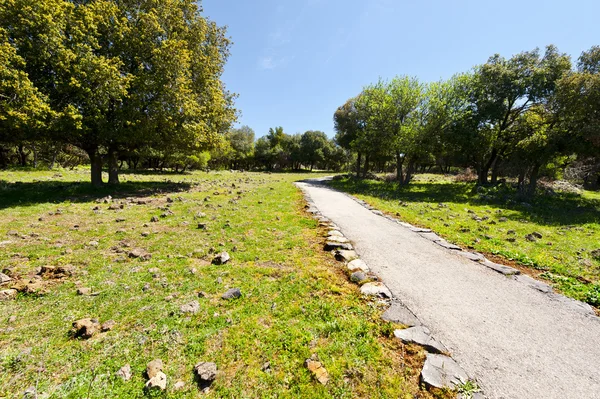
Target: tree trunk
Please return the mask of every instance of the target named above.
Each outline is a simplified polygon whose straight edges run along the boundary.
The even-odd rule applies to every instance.
[[[20,166],[25,167],[27,164],[27,153],[25,153],[24,146],[23,144],[19,144],[18,147],[18,152],[19,156]]]
[[[102,186],[103,183],[102,178],[102,157],[98,152],[98,148],[93,149],[87,150],[88,155],[90,159],[91,165],[91,182],[93,186],[98,187]]]
[[[357,178],[361,177],[360,176],[361,169],[362,153],[360,152],[358,152],[357,156],[356,173]]]
[[[518,190],[523,193],[524,191],[524,185],[526,173],[526,168],[524,168],[519,172],[518,181]]]
[[[492,185],[496,185],[498,180],[499,168],[500,163],[501,165],[501,161],[500,157],[496,157],[495,161],[493,162],[491,178],[491,183]]]
[[[415,170],[415,166],[416,166],[414,161],[410,161],[408,165],[404,179],[401,183],[403,185],[408,185],[412,179]]]
[[[527,190],[527,194],[528,196],[532,196],[535,194],[537,186],[537,182],[539,173],[540,166],[539,164],[535,164],[532,169],[530,173],[529,180],[529,182]]]
[[[482,164],[482,168],[478,170],[478,185],[487,185],[488,183],[488,177],[489,171],[495,163],[498,156],[498,151],[494,148],[490,157],[487,163],[483,165]]]
[[[38,164],[38,152],[36,146],[34,146],[36,145],[32,146],[33,156],[33,164],[34,168],[37,168]]]
[[[401,155],[399,151],[396,151],[396,172],[397,180],[401,185],[403,181],[403,170],[402,170],[404,159]]]
[[[362,176],[364,178],[366,178],[368,171],[370,158],[370,154],[367,153],[365,157],[365,161]]]
[[[108,166],[109,178],[108,183],[113,185],[119,184],[119,176],[118,157],[118,153],[116,149],[110,146],[108,153]]]

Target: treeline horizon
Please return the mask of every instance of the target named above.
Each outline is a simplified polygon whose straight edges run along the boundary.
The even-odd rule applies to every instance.
[[[438,166],[442,171],[454,167],[471,168],[477,172],[478,185],[497,184],[502,176],[517,178],[520,191],[526,194],[534,194],[540,176],[557,177],[569,166],[579,163],[584,171],[582,178],[589,186],[597,187],[600,182],[600,47],[596,46],[582,53],[574,66],[570,56],[549,45],[543,53],[538,49],[517,54],[507,59],[497,54],[466,72],[457,74],[447,80],[424,83],[413,77],[402,76],[368,85],[357,95],[338,108],[334,116],[337,143],[356,156],[355,172],[361,177],[371,170],[395,170],[399,185],[409,184],[415,172],[424,166]]]

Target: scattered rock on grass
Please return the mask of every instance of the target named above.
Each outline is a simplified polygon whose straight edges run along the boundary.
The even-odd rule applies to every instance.
[[[458,385],[467,381],[468,377],[464,370],[450,357],[442,355],[428,353],[421,374],[421,379],[424,384],[429,387],[454,389]]]
[[[0,301],[9,300],[15,299],[17,296],[17,290],[13,289],[8,289],[4,290],[0,290]]]
[[[326,386],[329,380],[329,376],[327,370],[323,367],[322,363],[316,360],[310,359],[305,360],[305,365],[310,372],[317,381]]]
[[[222,295],[222,299],[228,300],[231,299],[236,299],[241,297],[241,290],[238,288],[233,288],[229,290]]]
[[[100,325],[97,319],[86,318],[78,320],[73,323],[74,333],[75,337],[79,337],[84,339],[88,339],[95,335],[100,329]]]
[[[72,276],[73,272],[73,268],[69,266],[42,266],[37,274],[42,277],[48,279],[59,279],[67,277]]]
[[[226,263],[230,260],[230,257],[228,253],[226,252],[221,252],[214,257],[212,261],[212,264],[218,265],[222,265]]]
[[[7,283],[13,280],[12,279],[12,278],[7,275],[3,273],[0,273],[0,285]]]
[[[177,381],[173,386],[173,390],[176,391],[183,390],[185,387],[185,382],[180,380],[181,381]]]
[[[180,307],[180,311],[183,313],[189,313],[193,314],[197,313],[200,309],[200,304],[196,301],[192,301],[186,304],[185,304]]]
[[[217,365],[212,362],[199,362],[194,367],[194,374],[197,381],[201,389],[205,389],[209,387],[213,383],[216,378],[217,374]]]
[[[155,389],[163,391],[166,390],[167,384],[167,376],[161,371],[151,378],[146,382],[145,387],[150,390]]]
[[[131,258],[140,259],[144,261],[150,260],[152,256],[150,253],[144,250],[139,248],[135,248],[128,253],[128,256]]]
[[[112,330],[116,325],[116,323],[113,319],[106,321],[103,323],[102,323],[100,328],[102,332],[106,332]]]
[[[129,364],[126,364],[126,365],[120,368],[116,373],[116,375],[122,379],[124,381],[128,381],[131,379],[132,375],[131,368]]]
[[[159,218],[156,216],[152,216],[152,219],[151,217],[150,222],[157,223],[155,222],[159,222]]]
[[[590,253],[593,258],[600,260],[600,249],[595,249],[597,250],[592,250]]]

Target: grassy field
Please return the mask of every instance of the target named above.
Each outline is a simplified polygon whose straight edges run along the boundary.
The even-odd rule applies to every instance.
[[[382,304],[362,298],[356,286],[349,283],[341,268],[322,248],[322,230],[303,211],[303,198],[292,182],[307,175],[214,172],[180,175],[158,174],[122,174],[122,186],[93,191],[87,182],[88,172],[84,170],[52,172],[0,171],[0,264],[3,271],[14,278],[13,283],[22,290],[16,299],[0,302],[0,398],[20,397],[31,386],[44,398],[134,398],[149,397],[192,398],[201,395],[191,370],[200,361],[216,362],[220,373],[205,398],[329,398],[414,398],[453,397],[449,392],[429,392],[420,388],[418,378],[425,352],[391,338],[395,326],[380,322]],[[144,391],[146,363],[157,358],[162,359],[168,380],[168,391],[157,394]],[[114,328],[88,339],[74,338],[71,325],[76,319],[89,318],[115,322]],[[316,355],[331,376],[325,387],[313,379],[303,362]],[[211,265],[214,254],[226,250],[233,259],[225,265]],[[242,298],[224,301],[220,296],[230,288],[241,288]],[[132,378],[125,382],[114,373],[127,363],[131,366]],[[182,313],[180,306],[198,300],[199,310],[196,314]],[[62,267],[73,275],[53,275],[48,267]],[[129,257],[133,250],[152,255],[148,260]],[[185,384],[181,390],[173,389],[178,380]],[[42,267],[47,273],[37,276]],[[109,194],[112,201],[102,201]]]
[[[600,193],[586,192],[580,194],[560,193],[541,195],[527,202],[518,199],[510,188],[504,187],[477,190],[473,183],[458,183],[447,177],[436,175],[419,175],[408,187],[398,188],[397,184],[371,180],[344,179],[331,182],[333,186],[357,196],[373,206],[412,224],[431,229],[448,240],[461,246],[496,256],[498,260],[524,266],[527,273],[550,282],[556,289],[572,297],[600,307],[600,254],[592,252],[600,248]]]

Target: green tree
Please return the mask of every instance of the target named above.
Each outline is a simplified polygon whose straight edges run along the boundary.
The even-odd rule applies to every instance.
[[[325,133],[318,131],[308,131],[303,133],[300,140],[300,144],[301,162],[306,165],[310,166],[310,170],[312,171],[315,165],[324,161],[326,148],[328,144],[328,139]]]
[[[240,165],[244,165],[247,167],[250,160],[254,154],[254,147],[255,133],[249,126],[242,126],[241,128],[232,130],[228,133],[227,138],[232,149],[232,153],[231,157],[232,163],[232,168],[237,169]]]

